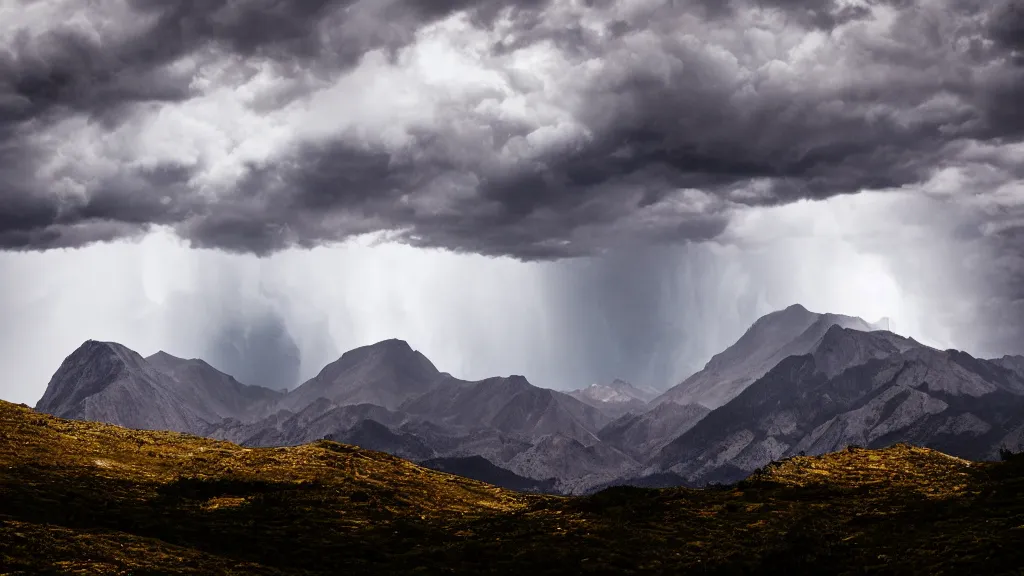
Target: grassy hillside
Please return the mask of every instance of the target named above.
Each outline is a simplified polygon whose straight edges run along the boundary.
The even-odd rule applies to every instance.
[[[520,494],[423,468],[387,455],[330,442],[281,449],[246,449],[227,443],[172,433],[134,431],[101,424],[60,420],[0,400],[0,573],[145,574],[528,573],[532,575],[571,573],[865,573],[1022,573],[1024,550],[1024,462],[973,463],[905,445],[877,451],[855,449],[819,458],[795,458],[770,466],[737,486],[708,490],[614,488],[584,499]]]

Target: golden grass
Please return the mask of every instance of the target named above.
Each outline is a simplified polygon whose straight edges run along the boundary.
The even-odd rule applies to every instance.
[[[590,497],[574,498],[521,494],[420,467],[388,455],[325,441],[293,448],[246,449],[227,443],[173,433],[129,430],[101,424],[61,420],[0,401],[0,574],[276,574],[453,573],[484,574],[795,573],[1022,574],[1024,553],[1024,466],[1020,462],[973,463],[928,450],[901,445],[878,451],[855,449],[816,458],[802,456],[771,465],[735,486],[702,490],[614,488]]]

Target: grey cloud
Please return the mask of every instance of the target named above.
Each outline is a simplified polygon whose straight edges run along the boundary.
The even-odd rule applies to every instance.
[[[708,18],[720,19],[734,17],[739,12],[755,7],[761,9],[774,9],[786,15],[787,19],[798,25],[808,28],[815,28],[829,30],[846,23],[867,18],[870,14],[870,6],[882,5],[903,8],[913,5],[915,0],[867,0],[866,5],[851,5],[832,0],[689,0],[688,4],[693,9],[699,9]]]
[[[1024,50],[1024,5],[1018,0],[1003,0],[1002,2],[998,2],[989,19],[989,35],[992,39],[1013,50]],[[1018,54],[1017,59],[1022,55]]]
[[[45,34],[35,36],[23,30],[0,56],[0,103],[0,125],[35,118],[58,106],[99,114],[127,103],[160,100],[183,100],[194,94],[190,86],[195,69],[172,70],[166,66],[184,55],[202,56],[201,50],[212,45],[243,57],[262,56],[284,64],[322,59],[334,74],[354,64],[368,50],[385,47],[394,49],[410,41],[417,27],[457,10],[474,6],[474,0],[391,0],[383,3],[364,0],[308,0],[301,2],[283,2],[276,0],[130,0],[135,19],[150,25],[123,38],[113,40],[88,34],[74,22],[55,23]],[[342,27],[352,19],[360,26],[343,35],[324,34],[319,26]],[[526,7],[543,4],[537,0],[525,0]],[[30,0],[17,0],[23,4],[34,3]]]
[[[0,218],[0,246],[10,249],[43,249],[142,233],[153,224],[168,225],[198,246],[264,254],[291,246],[315,246],[366,232],[387,231],[409,244],[534,260],[587,255],[634,244],[710,239],[720,234],[737,205],[782,202],[922,184],[939,168],[963,162],[960,156],[966,142],[1016,143],[1024,137],[1024,67],[1019,65],[1020,2],[987,3],[959,0],[925,6],[909,0],[871,1],[900,11],[895,23],[879,38],[867,7],[850,8],[832,0],[695,1],[630,12],[628,3],[589,2],[588,14],[603,20],[614,34],[603,36],[535,1],[513,4],[456,0],[433,2],[181,2],[170,4],[137,0],[134,9],[159,14],[151,28],[117,45],[101,45],[71,30],[57,30],[42,39],[21,38],[2,69],[14,80],[0,98],[1,144],[26,158],[44,158],[48,151],[19,149],[15,138],[46,124],[47,114],[66,109],[98,114],[112,106],[149,100],[181,100],[194,96],[190,71],[164,65],[212,45],[243,57],[269,57],[298,79],[310,73],[332,78],[355,63],[368,49],[406,47],[423,24],[464,9],[477,27],[490,28],[501,13],[509,16],[515,33],[493,45],[495,59],[549,39],[571,63],[600,62],[601,72],[568,88],[587,92],[572,113],[586,133],[536,156],[504,162],[498,158],[534,128],[474,112],[479,100],[451,105],[432,128],[419,127],[403,147],[371,151],[340,135],[326,143],[304,144],[248,171],[248,175],[216,194],[200,193],[189,183],[203,167],[166,166],[146,174],[130,168],[86,182],[88,199],[76,204],[55,198],[51,182],[0,156],[0,174],[10,175]],[[782,17],[780,28],[766,31],[779,58],[798,40],[817,28],[844,34],[844,50],[833,53],[806,51],[814,67],[792,70],[758,53],[746,16],[757,9]],[[299,80],[281,99],[258,104],[272,110],[309,89]],[[703,25],[680,30],[683,15],[703,17]],[[30,59],[29,45],[45,48],[49,60]],[[702,193],[703,200],[680,204],[680,195]]]
[[[168,225],[179,221],[195,209],[200,208],[184,185],[192,171],[180,166],[165,165],[155,168],[132,171],[98,182],[91,195],[84,199],[63,198],[43,183],[33,183],[20,188],[17,179],[0,184],[6,193],[0,196],[0,245],[15,249],[24,248],[40,249],[72,247],[98,242],[141,236],[153,225]],[[160,193],[138,193],[153,190]],[[29,166],[34,160],[25,159]],[[1,174],[10,170],[0,170]]]

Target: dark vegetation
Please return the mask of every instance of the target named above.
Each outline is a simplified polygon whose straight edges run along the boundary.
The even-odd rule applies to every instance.
[[[520,476],[508,470],[498,467],[482,456],[475,455],[466,457],[434,458],[419,463],[426,468],[449,473],[518,491],[541,493],[557,493],[557,483],[556,479],[537,480]]]
[[[1010,461],[1015,462],[1024,462],[1024,452],[1015,452],[1005,447],[1001,447],[999,451],[1000,460],[1006,462]]]
[[[580,499],[517,493],[421,467],[391,456],[326,441],[297,447],[254,449],[173,433],[134,431],[101,424],[60,420],[0,401],[0,573],[13,574],[493,574],[823,574],[903,573],[908,574],[1020,574],[1024,553],[1024,461],[1014,456],[996,463],[974,463],[906,444],[880,450],[854,448],[822,457],[796,457],[770,464],[739,484],[700,490],[617,487]]]

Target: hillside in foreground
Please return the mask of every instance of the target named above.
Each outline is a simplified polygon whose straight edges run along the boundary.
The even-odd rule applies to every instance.
[[[15,574],[193,574],[530,573],[681,573],[692,570],[708,574],[765,573],[1017,573],[1024,558],[1024,463],[975,463],[904,445],[881,450],[853,449],[820,457],[798,457],[770,465],[736,486],[700,490],[613,488],[586,498],[519,494],[421,467],[395,457],[326,441],[290,448],[251,448],[175,433],[130,430],[102,424],[58,419],[0,400],[0,572]]]

